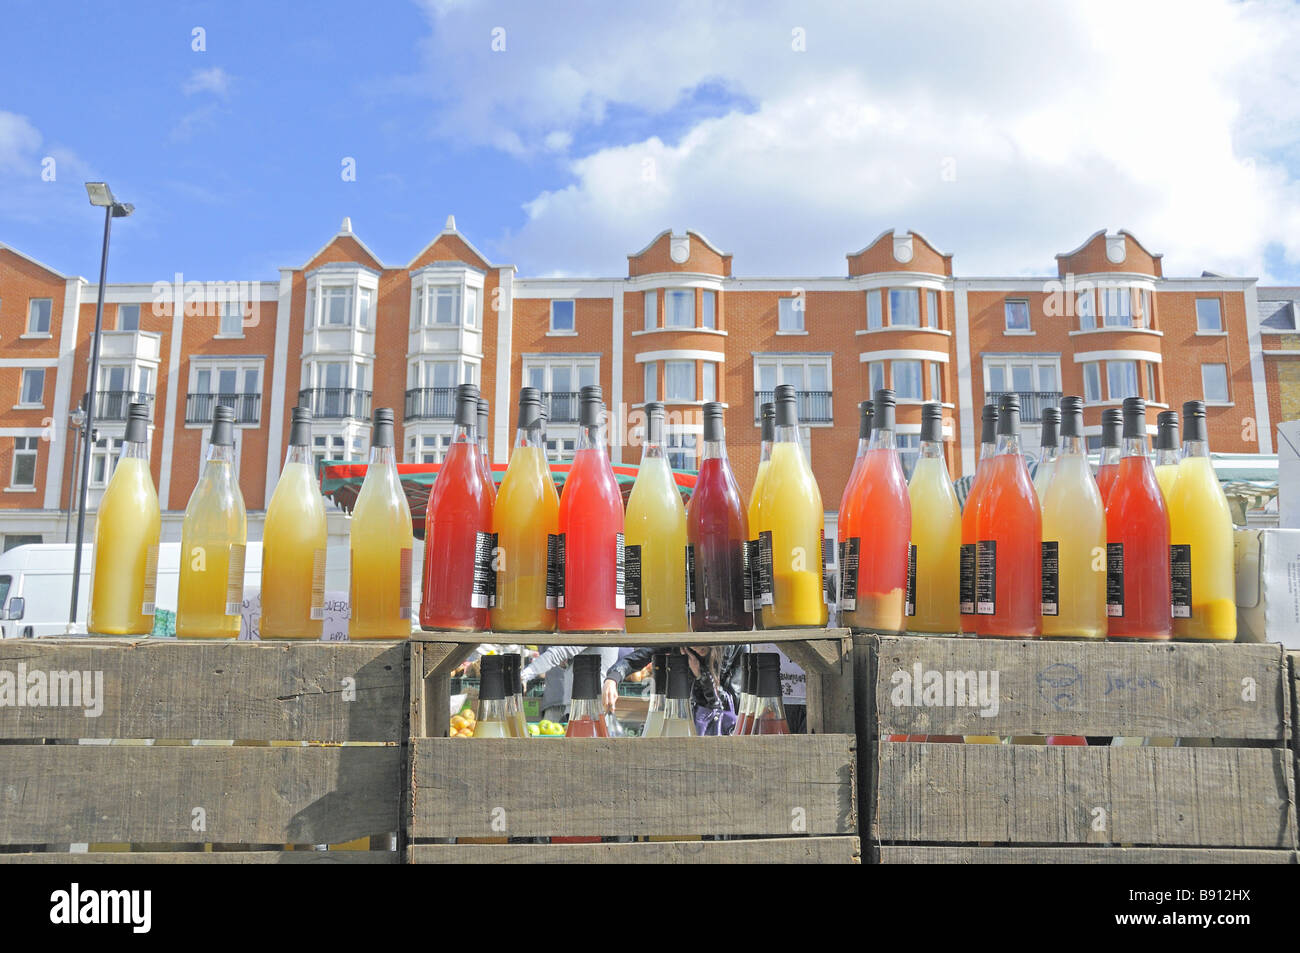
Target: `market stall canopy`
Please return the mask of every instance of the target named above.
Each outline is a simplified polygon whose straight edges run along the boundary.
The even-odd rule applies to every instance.
[[[366,473],[368,464],[342,461],[325,461],[318,467],[322,493],[346,512],[351,513]],[[416,537],[423,540],[425,511],[431,486],[435,481],[441,464],[397,464],[398,473],[410,507]],[[622,494],[625,506],[640,467],[632,464],[614,464],[612,468]],[[674,469],[673,475],[685,502],[689,499],[696,482],[696,471]],[[551,463],[551,471],[558,490],[562,490],[572,463]],[[506,472],[506,464],[494,464],[491,469],[494,483],[499,486]]]

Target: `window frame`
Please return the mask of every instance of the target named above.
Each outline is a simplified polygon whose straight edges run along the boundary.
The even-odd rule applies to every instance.
[[[866,329],[870,331],[883,329],[883,306],[881,294],[881,289],[870,289],[865,292],[867,313],[866,320]]]
[[[778,299],[778,333],[802,333],[806,331],[804,300],[801,296],[782,297]],[[787,324],[787,318],[793,319],[798,317],[794,324]]]
[[[699,327],[705,330],[717,330],[717,291],[710,289],[700,289],[700,304]]]
[[[576,299],[552,299],[549,304],[548,329],[549,333],[576,334]],[[557,305],[568,305],[568,327],[557,326]]]
[[[643,394],[643,402],[657,402],[659,390],[658,385],[658,361],[650,361],[644,363]]]
[[[700,366],[701,382],[701,398],[703,402],[717,401],[717,363],[712,361],[703,361]]]
[[[22,368],[20,376],[20,392],[17,406],[23,408],[44,408],[44,391],[47,380],[46,368]],[[34,401],[27,399],[29,375],[40,375],[40,383],[37,395],[38,399]]]
[[[136,303],[122,303],[117,306],[116,327],[117,331],[136,332],[141,330],[140,324],[142,313],[142,308],[140,304]],[[125,327],[124,322],[125,314],[130,313],[131,309],[134,309],[134,327]]]
[[[916,358],[903,358],[889,361],[890,369],[891,386],[898,401],[924,402],[925,377],[924,373],[923,360]],[[909,370],[911,365],[915,365],[915,380],[918,392],[914,395],[908,394],[903,394],[899,386],[899,376],[897,372],[900,365],[907,365]]]
[[[1200,365],[1202,389],[1202,399],[1208,405],[1220,406],[1232,403],[1230,381],[1226,362],[1207,362]],[[1212,398],[1209,396],[1205,372],[1207,368],[1217,368],[1222,370],[1223,378],[1223,399]]]
[[[1101,297],[1102,305],[1101,322],[1100,327],[1106,329],[1133,328],[1133,288],[1126,286],[1103,288]],[[1112,313],[1109,306],[1111,302],[1123,302],[1123,310],[1112,316],[1125,320],[1117,321],[1111,321]]]
[[[669,329],[683,330],[697,327],[696,319],[695,296],[693,288],[672,288],[664,290],[665,305],[664,310],[664,328]],[[689,301],[689,323],[677,323],[673,319],[675,313],[673,301]]]
[[[657,330],[660,326],[658,312],[658,289],[649,289],[644,292],[643,299],[643,329],[649,331]]]
[[[939,294],[937,290],[931,288],[926,290],[926,321],[925,326],[930,329],[939,329],[941,325],[940,322],[940,313]]]
[[[696,368],[697,361],[690,359],[681,360],[672,359],[664,361],[664,403],[694,403],[698,400],[697,396],[698,392]],[[689,396],[681,396],[673,392],[671,387],[672,373],[673,368],[681,372],[682,368],[688,368],[690,385],[689,390]]]
[[[1196,321],[1196,334],[1222,333],[1224,329],[1222,301],[1217,297],[1197,297],[1195,301]],[[1217,327],[1212,328],[1204,326],[1202,319],[1202,304],[1213,304],[1215,309],[1214,317],[1217,322]]]
[[[1083,389],[1085,403],[1093,404],[1103,402],[1102,394],[1101,361],[1087,361],[1080,364],[1084,384]],[[1095,389],[1095,395],[1090,396],[1090,372],[1094,379]]]
[[[35,489],[38,464],[39,444],[39,438],[32,436],[14,436],[9,487],[16,490],[30,490]],[[31,473],[31,481],[26,483],[17,482],[19,459],[26,460],[30,459]]]
[[[1027,334],[1033,332],[1031,311],[1028,298],[1008,298],[1003,300],[1004,308],[1004,333],[1015,334]],[[1023,305],[1024,327],[1013,326],[1012,321],[1013,306],[1017,309]]]
[[[923,327],[920,311],[920,288],[915,288],[888,288],[889,298],[889,327],[912,328],[919,328]],[[899,309],[895,303],[895,295],[901,300],[910,299],[914,307]],[[897,319],[900,312],[909,312],[915,316],[915,321],[907,322],[901,322]]]
[[[1126,398],[1140,396],[1140,388],[1141,380],[1137,365],[1139,361],[1135,359],[1117,359],[1106,361],[1106,390],[1107,400],[1113,402],[1119,402]],[[1113,392],[1113,386],[1112,369],[1116,367],[1122,367],[1127,365],[1132,367],[1132,375],[1133,393],[1116,396]]]
[[[43,297],[28,298],[29,303],[25,334],[32,336],[51,336],[53,319],[53,298]],[[42,304],[46,305],[44,321],[45,327],[42,329],[34,326],[37,316],[37,306]]]

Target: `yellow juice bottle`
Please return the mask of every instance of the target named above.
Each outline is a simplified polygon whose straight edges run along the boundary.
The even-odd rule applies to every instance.
[[[761,433],[760,456],[747,510],[747,527],[750,538],[746,545],[746,559],[750,573],[754,627],[760,630],[763,626],[761,608],[761,581],[759,553],[759,519],[763,486],[770,461],[775,429],[775,405],[769,402],[761,404]]]
[[[411,583],[413,530],[409,506],[398,476],[394,452],[393,410],[379,407],[376,411],[367,471],[352,514],[350,537],[350,594],[351,616],[348,639],[408,639],[411,633],[412,597]]]
[[[261,586],[263,595],[259,636],[263,639],[320,639],[323,625],[327,537],[326,515],[311,455],[311,413],[307,408],[293,407],[288,453],[283,470],[267,509],[263,533]]]
[[[1169,504],[1173,633],[1174,639],[1234,641],[1237,635],[1232,515],[1212,463],[1208,444],[1205,404],[1200,401],[1190,401],[1183,404],[1184,446]]]
[[[782,384],[775,391],[775,432],[771,460],[764,479],[759,515],[760,560],[762,580],[762,612],[764,628],[825,627],[827,620],[823,567],[824,512],[819,488],[800,445],[797,412],[797,395],[794,386]]]
[[[525,387],[520,391],[518,428],[514,448],[493,509],[493,527],[500,556],[497,563],[496,600],[490,614],[492,629],[505,632],[547,632],[555,630],[556,608],[547,606],[548,539],[558,533],[559,499],[545,453],[545,419],[541,411],[541,394],[537,388]]]
[[[148,462],[148,406],[140,402],[130,405],[120,458],[97,510],[92,561],[91,597],[88,611],[87,632],[111,635],[147,635],[153,630],[160,523],[159,503]]]
[[[647,432],[637,477],[627,503],[624,521],[626,565],[626,628],[629,633],[688,632],[686,589],[687,516],[680,494],[669,466],[663,444],[664,404],[651,401],[645,405]]]
[[[1177,478],[1180,459],[1179,446],[1179,421],[1177,411],[1165,411],[1158,414],[1158,427],[1155,448],[1155,475],[1167,507],[1172,497],[1172,492]]]
[[[960,624],[959,595],[961,533],[961,508],[951,481],[943,454],[942,407],[937,402],[922,405],[922,426],[919,458],[908,486],[911,509],[911,583],[909,587],[905,624],[907,631],[957,634]]]
[[[176,633],[178,638],[237,638],[240,632],[246,541],[246,512],[234,467],[234,416],[231,408],[220,404],[214,410],[214,421],[205,467],[187,506],[182,526],[176,622]]]
[[[1107,635],[1105,558],[1107,539],[1106,519],[1100,491],[1090,469],[1084,437],[1081,397],[1064,397],[1061,402],[1061,450],[1042,501],[1042,636],[1102,640]]]

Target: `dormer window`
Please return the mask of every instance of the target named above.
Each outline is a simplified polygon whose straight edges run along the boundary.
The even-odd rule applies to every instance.
[[[464,327],[474,329],[481,328],[483,275],[479,272],[466,266],[438,263],[419,270],[412,275],[411,329]]]
[[[323,265],[308,275],[306,328],[316,327],[326,329],[356,328],[365,331],[374,329],[374,305],[378,289],[378,273],[358,265]]]

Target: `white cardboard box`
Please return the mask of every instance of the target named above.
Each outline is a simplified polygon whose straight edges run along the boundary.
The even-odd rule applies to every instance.
[[[1279,511],[1279,526],[1283,528],[1300,529],[1300,421],[1288,421],[1279,424],[1277,428],[1278,443]]]
[[[1245,529],[1234,532],[1234,551],[1236,570],[1236,595],[1239,642],[1279,642],[1291,650],[1300,650],[1300,529]]]

